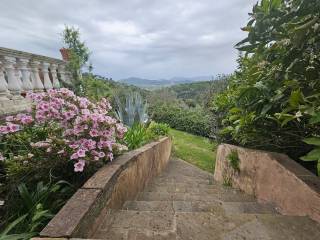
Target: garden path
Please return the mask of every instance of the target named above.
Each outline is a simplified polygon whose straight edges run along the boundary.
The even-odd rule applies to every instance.
[[[181,160],[173,159],[169,163],[167,168],[161,175],[154,179],[144,191],[140,193],[136,200],[126,202],[121,210],[111,210],[92,238],[101,239],[147,240],[151,239],[164,240],[192,240],[222,239],[227,240],[277,240],[300,239],[309,240],[320,239],[320,225],[305,217],[279,215],[271,205],[257,203],[253,197],[231,188],[223,186],[213,180],[213,175],[203,171]]]

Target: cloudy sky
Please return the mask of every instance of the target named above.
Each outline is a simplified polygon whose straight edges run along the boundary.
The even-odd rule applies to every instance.
[[[91,58],[94,68],[94,72],[104,76],[120,79],[132,76],[155,79],[182,76],[188,77],[203,75],[214,75],[220,73],[229,73],[233,71],[236,65],[237,51],[233,48],[234,44],[243,39],[245,35],[240,29],[248,21],[248,14],[256,0],[113,0],[1,0],[0,29],[0,46],[60,58],[61,34],[65,24],[75,26],[80,29],[82,36],[92,53]]]

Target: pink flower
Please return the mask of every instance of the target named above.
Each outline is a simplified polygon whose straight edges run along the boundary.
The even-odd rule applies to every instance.
[[[0,133],[3,134],[7,134],[9,132],[7,128],[7,126],[0,126]]]
[[[89,115],[90,113],[91,112],[87,109],[83,109],[82,108],[81,113],[85,115]]]
[[[8,122],[14,121],[14,117],[12,116],[8,116],[4,119]]]
[[[30,116],[23,116],[20,120],[21,123],[25,125],[25,124],[29,124],[33,122],[33,118]]]
[[[112,151],[111,153],[110,151],[107,155],[110,161],[112,161],[114,159]]]
[[[74,172],[83,172],[85,164],[85,161],[83,160],[78,160],[78,162],[74,164]]]
[[[16,132],[20,130],[20,126],[16,124],[7,123],[7,126],[8,132],[12,133]]]
[[[74,144],[69,144],[68,146],[73,149],[77,149],[79,146],[79,144],[78,144],[72,143]]]
[[[72,160],[80,158],[79,157],[77,152],[75,153],[73,153],[70,158]]]
[[[45,148],[50,146],[50,143],[46,141],[41,141],[34,143],[30,143],[31,146],[37,148]]]
[[[95,137],[99,136],[99,133],[96,129],[92,129],[92,131],[91,129],[89,133],[91,137]]]
[[[105,157],[105,153],[103,152],[99,152],[98,155],[99,158],[101,158]]]
[[[78,157],[85,157],[86,151],[82,149],[79,149],[77,152]]]

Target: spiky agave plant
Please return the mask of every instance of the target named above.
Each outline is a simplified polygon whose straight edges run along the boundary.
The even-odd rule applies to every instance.
[[[116,105],[116,116],[121,122],[130,127],[132,127],[135,123],[144,124],[148,121],[147,106],[147,104],[142,97],[138,92],[130,92],[125,95],[125,101],[121,100],[120,96],[116,96],[115,99]]]

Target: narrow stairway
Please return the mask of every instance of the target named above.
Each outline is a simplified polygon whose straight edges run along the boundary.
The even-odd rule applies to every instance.
[[[311,220],[307,217],[285,216],[278,214],[271,205],[257,203],[253,197],[231,188],[223,186],[219,183],[213,181],[213,175],[203,171],[181,160],[171,159],[166,170],[161,175],[154,179],[144,191],[140,193],[136,200],[126,202],[121,210],[111,210],[93,237],[95,239],[122,240],[147,240],[151,239],[162,240],[212,240],[281,240],[313,240],[320,239],[320,225]]]

